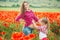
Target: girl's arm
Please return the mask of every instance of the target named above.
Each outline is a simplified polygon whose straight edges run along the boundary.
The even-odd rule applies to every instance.
[[[35,22],[34,20],[32,21],[35,28],[38,29],[38,27]]]

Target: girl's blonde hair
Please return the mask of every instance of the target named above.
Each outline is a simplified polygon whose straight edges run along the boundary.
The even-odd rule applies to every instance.
[[[42,18],[41,21],[45,23],[45,25],[46,23],[48,27],[47,27],[49,31],[50,27],[50,23],[48,18],[46,17]]]

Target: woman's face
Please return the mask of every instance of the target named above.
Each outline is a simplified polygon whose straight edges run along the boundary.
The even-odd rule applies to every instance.
[[[29,8],[29,4],[28,3],[24,3],[24,8],[27,9]]]

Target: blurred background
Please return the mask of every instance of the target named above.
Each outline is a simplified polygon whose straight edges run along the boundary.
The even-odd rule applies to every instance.
[[[28,1],[30,5],[30,9],[31,8],[35,11],[52,11],[50,10],[55,11],[60,11],[60,0],[0,0],[0,10],[15,10],[19,11],[19,9],[21,5],[22,2],[24,1]],[[40,8],[40,9],[39,10],[39,8]]]

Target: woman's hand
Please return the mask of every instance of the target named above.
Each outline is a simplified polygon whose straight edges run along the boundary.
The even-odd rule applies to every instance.
[[[25,21],[22,19],[20,19],[20,24],[21,24],[25,25]]]

